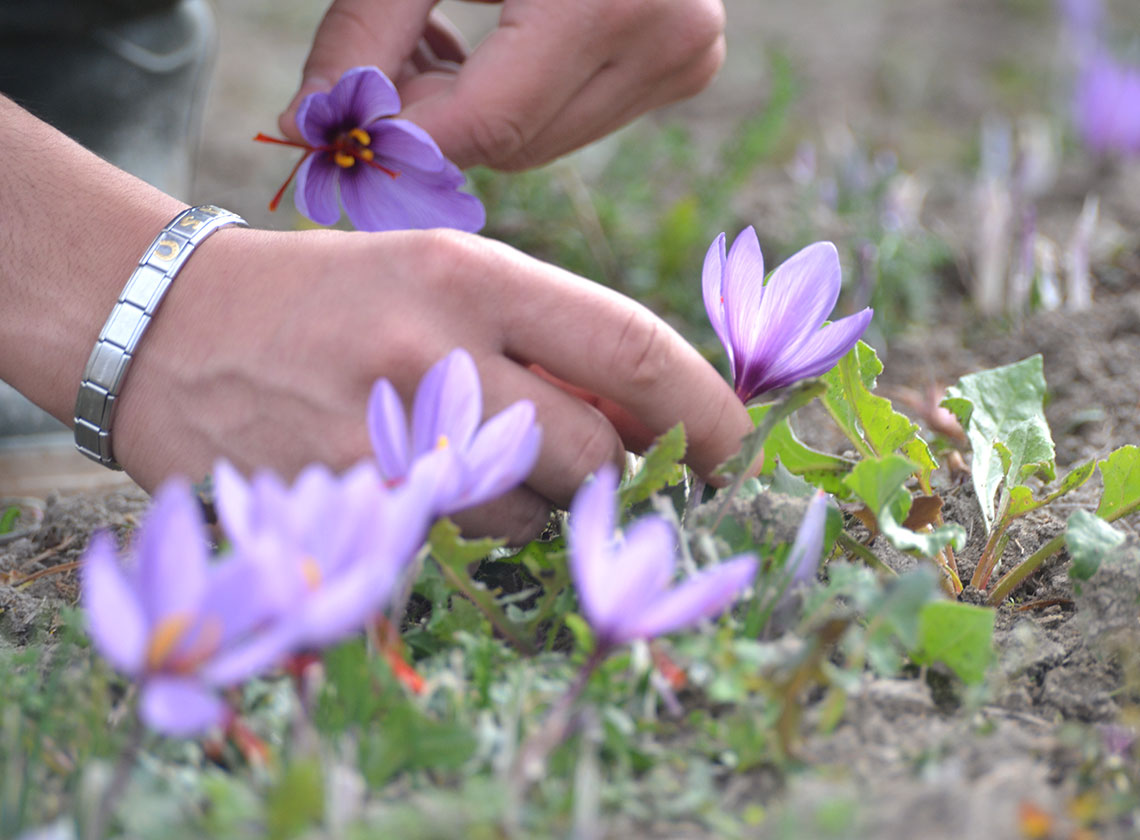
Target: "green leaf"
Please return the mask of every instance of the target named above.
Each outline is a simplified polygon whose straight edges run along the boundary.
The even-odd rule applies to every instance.
[[[919,435],[919,427],[901,413],[895,411],[890,400],[872,393],[883,367],[874,349],[861,340],[834,368],[822,377],[829,387],[823,402],[841,429],[864,456],[883,456],[901,449],[922,475],[924,485],[928,484],[930,475],[937,466],[927,444]]]
[[[841,498],[847,498],[850,492],[841,479],[852,469],[853,462],[837,456],[817,451],[805,445],[796,435],[786,418],[773,427],[765,444],[765,460],[761,475],[774,475],[779,464],[789,473],[803,478],[811,484]],[[748,408],[754,424],[758,424],[771,408],[770,403]]]
[[[647,499],[654,493],[670,484],[676,483],[682,479],[683,474],[679,463],[686,453],[686,442],[683,424],[679,423],[659,437],[641,459],[640,467],[636,473],[626,480],[620,490],[620,509],[624,510],[629,507]]]
[[[474,753],[477,747],[476,739],[470,728],[457,722],[431,720],[406,702],[387,711],[382,724],[372,728],[362,740],[360,760],[362,772],[371,786],[380,787],[397,772],[412,770],[450,770],[462,766]]]
[[[281,840],[301,834],[322,818],[324,810],[324,782],[320,763],[314,759],[296,761],[285,768],[283,776],[267,795],[267,836],[275,840]]]
[[[882,458],[868,458],[857,464],[845,481],[848,487],[876,516],[880,531],[895,548],[932,557],[948,544],[953,544],[959,550],[965,546],[966,534],[963,528],[956,524],[948,524],[930,531],[916,532],[901,525],[910,509],[911,497],[904,484],[916,471],[913,463],[899,455],[889,455]]]
[[[20,515],[20,508],[17,506],[10,506],[4,510],[0,517],[0,534],[5,534],[11,532]]]
[[[465,540],[461,538],[459,528],[450,519],[444,518],[437,521],[430,531],[428,539],[431,553],[441,565],[454,569],[466,569],[467,565],[482,559],[495,549],[505,544],[505,540],[487,538],[476,540]]]
[[[972,475],[976,492],[988,530],[992,530],[1000,508],[1004,511],[1009,493],[1029,475],[1037,473],[1051,480],[1054,474],[1054,449],[1043,406],[1046,389],[1042,357],[1036,355],[1020,362],[962,377],[957,385],[948,389],[943,405],[954,413],[966,431],[973,451]],[[1002,505],[995,505],[995,496],[999,488],[1005,486]]]
[[[1034,499],[1031,489],[1023,485],[1014,487],[1010,490],[1010,501],[1007,513],[1008,518],[1020,516],[1049,504],[1062,496],[1083,485],[1091,476],[1096,466],[1096,461],[1092,460],[1073,468],[1063,479],[1059,487],[1040,499]]]
[[[919,637],[917,649],[911,655],[917,664],[943,663],[952,669],[962,681],[968,684],[979,684],[984,678],[986,669],[993,659],[992,639],[995,617],[995,610],[954,601],[937,600],[925,605],[919,617]]]
[[[748,470],[764,450],[765,442],[774,428],[797,410],[825,392],[826,386],[819,380],[806,380],[791,387],[780,401],[769,405],[768,409],[759,420],[755,429],[744,436],[741,442],[740,451],[717,468],[716,474],[735,478]]]
[[[1069,517],[1065,533],[1065,543],[1071,559],[1070,576],[1079,580],[1088,580],[1097,570],[1103,561],[1109,558],[1126,540],[1126,536],[1096,515],[1083,510],[1077,510]]]
[[[900,658],[899,646],[911,651],[917,644],[919,636],[919,618],[925,605],[938,595],[938,577],[929,566],[920,566],[894,579],[881,593],[876,592],[866,612],[866,646],[868,661],[880,675],[894,675],[903,664]]]
[[[1101,473],[1104,488],[1101,499],[1096,511],[1097,515],[1108,521],[1113,521],[1140,508],[1140,446],[1126,445],[1114,451],[1105,459],[1098,463]]]

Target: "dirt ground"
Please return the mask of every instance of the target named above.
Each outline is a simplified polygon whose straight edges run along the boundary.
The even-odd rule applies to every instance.
[[[740,799],[762,796],[784,826],[843,797],[855,804],[847,836],[882,838],[1014,838],[1026,836],[1025,814],[1037,808],[1051,816],[1047,838],[1136,837],[1140,827],[1114,823],[1096,835],[1077,833],[1074,806],[1099,735],[1140,724],[1138,669],[1140,572],[1098,573],[1079,595],[1072,590],[1063,552],[1026,584],[1019,600],[1054,604],[1024,611],[1000,609],[996,637],[1000,673],[983,698],[961,691],[939,672],[865,683],[834,732],[809,735],[804,754],[807,769],[790,777],[773,800],[770,780],[743,775],[728,782]],[[802,79],[795,120],[804,136],[817,138],[841,122],[869,146],[894,148],[905,168],[921,170],[933,183],[927,210],[965,253],[968,249],[973,149],[982,120],[994,111],[1019,116],[1030,93],[1048,92],[1064,69],[1051,5],[1043,0],[866,0],[842,4],[823,0],[728,0],[730,53],[724,73],[707,94],[653,116],[653,121],[683,120],[715,140],[738,118],[764,101],[768,49],[785,51]],[[1088,311],[1039,313],[1019,323],[980,323],[952,283],[935,325],[900,338],[890,347],[881,384],[887,394],[952,384],[960,375],[1042,353],[1050,389],[1047,410],[1062,467],[1140,440],[1140,259],[1134,232],[1140,230],[1140,167],[1121,167],[1104,174],[1079,163],[1066,168],[1040,204],[1045,228],[1069,229],[1091,183],[1103,194],[1106,220],[1126,235],[1111,264],[1094,265],[1095,301]],[[272,218],[263,208],[283,172],[281,160],[248,140],[257,131],[274,129],[276,112],[289,98],[321,3],[292,0],[255,4],[226,0],[220,7],[222,42],[193,198],[218,202],[265,226],[292,227],[286,210]],[[25,539],[0,546],[0,579],[74,561],[93,526],[129,527],[146,504],[141,492],[130,490],[48,502],[43,527]],[[74,578],[52,574],[19,591],[0,583],[0,639],[9,643],[25,640],[43,603],[75,599]],[[1060,530],[1073,507],[1093,507],[1094,487],[1028,520],[1011,540],[1006,562],[1025,556]],[[774,168],[743,196],[741,209],[760,226],[779,221],[778,197],[787,194],[786,175]],[[971,540],[959,560],[966,570],[975,562],[985,536],[968,486],[950,492],[947,517],[966,526]],[[448,3],[474,38],[493,19],[494,9]],[[1126,550],[1140,568],[1136,522],[1117,523],[1132,534]],[[1119,2],[1118,20],[1136,22],[1140,7]],[[1054,92],[1035,102],[1039,111],[1064,107]],[[811,733],[815,710],[809,707],[804,731]],[[1115,761],[1136,762],[1129,752]]]

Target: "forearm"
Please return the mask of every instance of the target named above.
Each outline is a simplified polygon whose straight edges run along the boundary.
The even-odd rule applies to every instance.
[[[103,161],[3,97],[0,97],[0,377],[59,419],[71,424],[75,397],[87,358],[104,322],[135,264],[156,233],[185,205]]]

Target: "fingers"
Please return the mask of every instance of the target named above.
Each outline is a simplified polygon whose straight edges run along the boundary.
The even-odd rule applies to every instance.
[[[741,437],[753,427],[746,410],[714,368],[675,331],[639,304],[616,293],[556,269],[543,266],[546,282],[536,282],[533,272],[538,263],[521,259],[500,274],[505,299],[516,303],[503,308],[501,326],[506,354],[524,364],[538,364],[553,376],[598,396],[607,414],[644,441],[644,429],[656,436],[683,421],[689,445],[687,460],[698,473],[706,475],[738,450]]]
[[[614,427],[597,408],[569,394],[501,355],[480,364],[487,415],[492,414],[521,398],[528,398],[535,404],[537,421],[542,429],[542,446],[538,463],[526,481],[528,487],[561,507],[567,506],[581,483],[607,461],[619,465],[623,462],[625,448]]]
[[[465,538],[493,537],[506,539],[510,545],[521,545],[538,537],[549,519],[551,508],[550,502],[527,487],[519,487],[488,503],[461,512],[451,517],[460,528]]]
[[[410,59],[425,31],[425,25],[435,0],[334,0],[318,27],[303,73],[300,89],[279,119],[279,127],[288,136],[297,138],[295,115],[302,99],[310,93],[329,90],[346,70],[359,65],[376,65],[391,77],[396,78],[405,62]]]

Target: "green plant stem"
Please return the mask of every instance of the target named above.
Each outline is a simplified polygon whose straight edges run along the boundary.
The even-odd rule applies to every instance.
[[[537,652],[533,644],[520,636],[486,589],[479,586],[466,575],[461,576],[446,564],[440,562],[438,565],[446,579],[465,596],[474,603],[502,636],[518,650],[529,656]]]
[[[1003,517],[998,520],[998,524],[991,532],[970,581],[971,585],[980,591],[984,591],[1000,557],[1005,544],[1002,540],[1011,524],[1013,519],[1007,520]]]
[[[145,729],[135,700],[131,713],[134,723],[126,746],[119,756],[115,764],[110,781],[84,834],[85,840],[103,840],[116,803],[125,790],[130,776],[130,772],[137,758]]]
[[[1040,547],[1027,558],[1012,569],[999,580],[994,589],[987,598],[988,603],[995,606],[1001,603],[1022,582],[1031,574],[1039,568],[1046,559],[1061,550],[1064,546],[1064,532],[1061,532]]]
[[[845,532],[840,532],[837,542],[843,549],[856,556],[878,571],[893,576],[897,576],[897,572],[889,567],[868,548]]]

